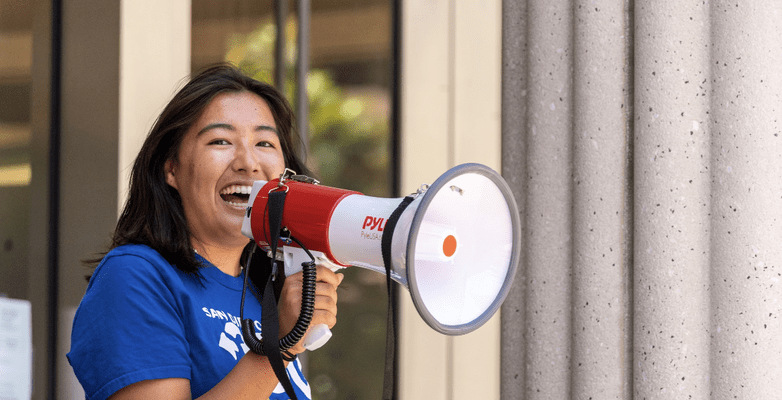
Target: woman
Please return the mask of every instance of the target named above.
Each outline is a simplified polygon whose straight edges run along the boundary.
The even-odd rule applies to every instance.
[[[233,66],[221,65],[206,69],[183,87],[163,110],[142,147],[132,170],[129,197],[114,233],[111,248],[95,270],[75,317],[69,360],[89,399],[178,399],[199,398],[240,399],[289,398],[281,388],[267,358],[249,351],[242,338],[239,317],[243,277],[242,262],[246,258],[249,239],[241,235],[241,225],[252,181],[277,179],[286,167],[301,173],[307,171],[297,155],[292,112],[284,97],[272,87],[247,77]],[[318,265],[315,310],[310,327],[323,322],[332,327],[336,322],[336,289],[343,278]],[[279,297],[280,335],[292,330],[301,307],[301,273],[287,277]],[[287,364],[286,370],[300,400],[311,396],[297,359]],[[250,279],[262,289],[270,260],[256,251]],[[243,316],[260,322],[262,308],[254,296],[247,295]],[[300,343],[288,351],[295,355],[304,350]]]

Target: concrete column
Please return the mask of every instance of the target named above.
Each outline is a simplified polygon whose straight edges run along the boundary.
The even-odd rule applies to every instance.
[[[612,399],[628,399],[631,388],[631,329],[632,213],[631,158],[632,134],[628,120],[632,111],[632,98],[629,90],[632,71],[628,42],[631,37],[631,18],[626,2],[606,2],[599,4],[589,1],[577,1],[574,6],[573,135],[573,214],[572,363],[572,388],[575,398]]]
[[[527,126],[525,122],[527,114],[527,88],[528,82],[526,48],[528,41],[527,35],[526,2],[503,1],[502,14],[502,113],[501,130],[502,172],[512,191],[519,207],[522,229],[522,241],[526,239],[524,219],[526,215],[526,152]],[[523,399],[526,378],[526,329],[525,314],[526,273],[527,267],[526,258],[522,256],[513,285],[501,309],[501,372],[500,399]]]
[[[636,1],[635,63],[634,226],[634,393],[636,397],[671,399],[689,398],[708,399],[709,343],[709,265],[710,257],[709,234],[709,97],[709,55],[707,45],[709,32],[708,5],[700,1]]]
[[[710,81],[712,88],[710,108],[711,118],[711,222],[712,255],[710,331],[711,342],[711,395],[716,399],[776,399],[782,391],[782,327],[780,323],[782,288],[779,282],[782,271],[782,144],[782,75],[780,68],[782,61],[782,5],[778,2],[737,2],[717,1],[711,3],[712,36],[709,43],[712,52]]]
[[[571,255],[572,197],[572,57],[572,8],[568,0],[534,1],[528,3],[528,33],[530,42],[527,58],[529,77],[527,120],[527,146],[526,242],[525,246],[527,287],[526,300],[527,370],[525,395],[527,399],[562,399],[570,397],[571,351],[571,315],[572,259]]]
[[[780,246],[782,211],[782,150],[780,141],[782,109],[782,24],[780,3],[648,1],[618,3],[576,1],[570,8],[555,2],[505,2],[503,41],[503,173],[514,189],[522,193],[525,253],[522,277],[503,307],[502,393],[504,398],[653,399],[740,399],[777,398],[782,388],[782,346],[780,342]]]

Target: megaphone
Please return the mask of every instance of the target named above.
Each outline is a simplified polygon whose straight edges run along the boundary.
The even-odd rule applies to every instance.
[[[509,186],[497,172],[482,164],[462,164],[449,170],[430,185],[424,185],[414,194],[405,198],[381,198],[363,195],[359,192],[323,186],[311,178],[287,174],[271,181],[255,181],[241,231],[266,251],[270,251],[267,209],[270,193],[276,190],[287,190],[281,226],[292,235],[321,262],[335,269],[353,266],[369,269],[385,274],[384,249],[390,264],[390,278],[408,289],[418,313],[431,328],[446,335],[460,335],[474,331],[487,322],[500,307],[511,287],[520,258],[520,220],[517,206]],[[301,263],[311,259],[296,243],[281,242],[282,254],[271,255],[284,260],[285,275],[301,271]],[[303,347],[313,350],[326,342],[331,335],[326,325],[310,328]]]

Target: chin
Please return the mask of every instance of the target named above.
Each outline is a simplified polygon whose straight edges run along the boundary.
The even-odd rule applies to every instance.
[[[241,232],[243,222],[244,212],[239,213],[241,214],[227,216],[224,220],[224,225],[223,229],[227,235],[239,237],[247,239]]]

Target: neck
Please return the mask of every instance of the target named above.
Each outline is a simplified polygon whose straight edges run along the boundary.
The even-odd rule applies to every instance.
[[[231,246],[227,247],[222,245],[206,243],[193,238],[191,242],[195,251],[214,265],[223,272],[232,276],[239,276],[241,272],[240,259],[244,245],[240,246]]]

